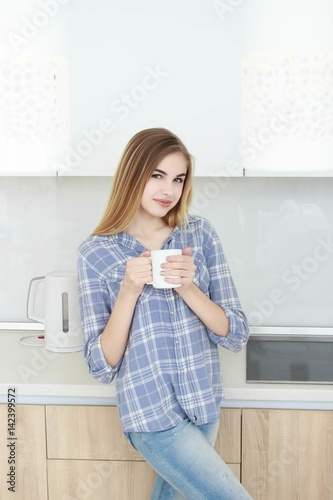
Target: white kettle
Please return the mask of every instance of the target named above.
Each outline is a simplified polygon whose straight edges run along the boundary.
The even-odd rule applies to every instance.
[[[42,277],[33,278],[30,283],[28,295],[27,310],[27,317],[32,320],[39,322],[45,325],[45,348],[50,351],[63,353],[79,351],[83,349],[83,338],[80,318],[78,292],[77,275],[75,272],[60,271],[53,271]],[[39,284],[45,281],[45,318],[40,317],[35,315],[36,290]]]

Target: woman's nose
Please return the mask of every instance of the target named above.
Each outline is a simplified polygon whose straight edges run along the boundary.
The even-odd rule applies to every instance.
[[[165,182],[162,188],[162,194],[164,195],[168,195],[172,194],[172,184],[167,182]]]

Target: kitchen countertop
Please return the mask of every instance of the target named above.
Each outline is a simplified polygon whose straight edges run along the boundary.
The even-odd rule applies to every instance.
[[[7,403],[8,388],[15,388],[17,404],[71,404],[94,405],[116,405],[115,392],[115,380],[110,384],[104,384],[96,380],[89,374],[82,352],[68,353],[54,353],[44,349],[44,341],[37,338],[44,333],[40,330],[33,331],[19,330],[0,330],[1,345],[0,360],[0,403]],[[245,349],[240,353],[233,353],[224,349],[220,349],[220,354],[224,381],[225,397],[222,407],[241,407],[320,409],[333,409],[333,384],[320,385],[312,384],[250,384],[245,382]],[[23,342],[33,345],[21,345],[20,340],[24,338]]]

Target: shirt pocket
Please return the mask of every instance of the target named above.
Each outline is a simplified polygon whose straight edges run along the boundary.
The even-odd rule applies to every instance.
[[[192,252],[192,256],[194,257],[194,262],[196,266],[195,276],[193,281],[195,285],[197,285],[204,293],[208,292],[210,280],[210,276],[208,270],[205,257],[201,250],[195,250],[195,248]]]
[[[144,303],[154,294],[154,287],[150,284],[146,284],[143,288],[141,293],[138,299],[137,304]]]
[[[126,263],[121,263],[112,269],[107,275],[105,279],[107,286],[110,298],[111,304],[111,308],[113,308],[114,304],[119,292],[120,287],[124,279],[125,274],[126,270]]]
[[[111,270],[108,275],[108,281],[111,283],[117,283],[121,284],[123,282],[126,270],[126,263],[120,263]]]

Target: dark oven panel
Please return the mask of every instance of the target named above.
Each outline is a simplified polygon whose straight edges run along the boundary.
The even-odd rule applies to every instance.
[[[289,383],[333,383],[333,336],[310,336],[266,335],[251,335],[247,344],[246,363],[246,382]]]

